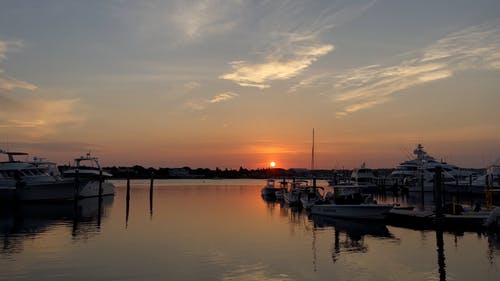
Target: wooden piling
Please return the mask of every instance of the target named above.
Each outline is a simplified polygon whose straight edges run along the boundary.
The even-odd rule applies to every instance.
[[[102,198],[103,192],[103,185],[102,187],[103,181],[103,174],[102,169],[100,169],[99,174],[99,191],[98,196],[99,194],[99,200],[103,199]]]
[[[126,197],[127,205],[130,199],[130,176],[128,172],[127,175],[127,184]]]
[[[127,174],[127,183],[126,200],[126,228],[128,227],[129,211],[130,193],[130,175],[128,171]]]
[[[426,209],[425,208],[425,200],[424,183],[424,177],[422,173],[420,176],[419,185],[420,183],[421,193],[421,198],[422,210]]]
[[[150,215],[152,218],[153,210],[153,194],[154,178],[154,172],[151,173],[150,186],[149,194],[150,204]]]
[[[443,216],[442,192],[442,167],[438,165],[435,169],[434,184],[434,190],[436,198],[435,201],[435,205],[436,217],[439,218]]]
[[[75,187],[74,196],[74,200],[77,201],[79,196],[80,183],[79,174],[79,170],[80,169],[76,168],[75,173]]]

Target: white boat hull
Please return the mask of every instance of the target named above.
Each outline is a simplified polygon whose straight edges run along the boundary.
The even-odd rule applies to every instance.
[[[79,197],[83,198],[90,197],[94,197],[99,196],[99,181],[95,180],[91,180],[93,181],[90,181],[81,188],[79,193]],[[102,194],[103,196],[114,195],[114,186],[111,182],[105,181],[102,184]]]
[[[312,214],[328,216],[335,217],[355,219],[384,219],[388,213],[393,207],[392,205],[363,204],[348,205],[327,204],[323,205],[316,205],[311,208],[311,212]]]
[[[76,185],[74,179],[68,179],[49,183],[25,184],[20,187],[4,187],[0,188],[0,200],[41,201],[56,201],[73,200],[75,199]],[[78,198],[96,197],[99,196],[99,181],[91,180],[93,181],[83,180],[80,183],[80,187],[78,191]],[[102,196],[114,195],[114,185],[111,183],[106,181],[102,183]]]

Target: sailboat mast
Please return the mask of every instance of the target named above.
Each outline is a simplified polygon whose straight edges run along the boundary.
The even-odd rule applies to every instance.
[[[314,170],[315,166],[315,136],[314,127],[312,133],[312,149],[311,166],[311,170]]]

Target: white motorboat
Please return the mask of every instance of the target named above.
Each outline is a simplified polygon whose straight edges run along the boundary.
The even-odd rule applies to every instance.
[[[37,201],[58,200],[66,200],[74,198],[75,192],[75,186],[73,181],[62,179],[58,174],[50,173],[55,163],[45,162],[44,166],[38,166],[33,163],[26,161],[20,161],[13,158],[19,156],[26,156],[29,154],[22,152],[9,152],[0,150],[0,154],[7,155],[8,160],[0,163],[0,199],[5,200]]]
[[[114,195],[115,191],[114,185],[108,179],[112,177],[110,173],[103,171],[98,161],[98,157],[91,157],[90,153],[87,153],[87,155],[74,159],[75,165],[64,171],[63,172],[63,177],[75,181],[78,188],[78,196],[83,198],[99,196],[100,188],[103,196],[110,195]]]
[[[324,200],[323,196],[321,195],[319,191],[320,189],[325,190],[323,189],[325,188],[316,186],[316,180],[313,181],[313,185],[314,186],[303,189],[301,193],[300,194],[300,200],[302,207],[309,210],[310,209],[315,205],[317,204],[321,204],[325,201]]]
[[[292,206],[296,206],[301,204],[300,198],[302,193],[304,193],[309,187],[309,183],[305,180],[294,180],[291,184],[290,189],[285,191],[283,195],[284,200],[288,205]]]
[[[337,185],[334,189],[334,194],[327,193],[325,197],[326,200],[334,200],[327,204],[314,205],[311,209],[312,214],[351,219],[384,219],[388,213],[393,207],[393,205],[380,205],[376,203],[371,196],[364,195],[361,188],[351,185]]]
[[[276,199],[276,193],[279,189],[275,187],[275,180],[273,179],[269,179],[266,181],[266,185],[261,189],[261,195],[266,199]]]
[[[356,219],[371,219],[380,220],[385,218],[389,212],[393,207],[393,205],[382,205],[371,203],[364,203],[362,204],[334,204],[314,205],[311,209],[311,214],[343,218]]]

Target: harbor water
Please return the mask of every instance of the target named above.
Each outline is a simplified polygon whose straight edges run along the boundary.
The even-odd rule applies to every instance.
[[[72,203],[11,205],[3,202],[0,208],[0,280],[212,280],[481,280],[500,280],[500,234],[483,230],[469,231],[443,231],[414,229],[389,225],[379,222],[365,222],[309,216],[305,211],[292,209],[283,204],[262,200],[260,190],[266,182],[262,180],[155,180],[152,197],[149,190],[150,180],[132,180],[129,205],[126,200],[126,181],[115,181],[116,196],[106,197],[100,205],[98,198],[80,200],[76,206]],[[407,205],[420,202],[419,198],[403,198],[391,195],[376,197],[379,202]]]

